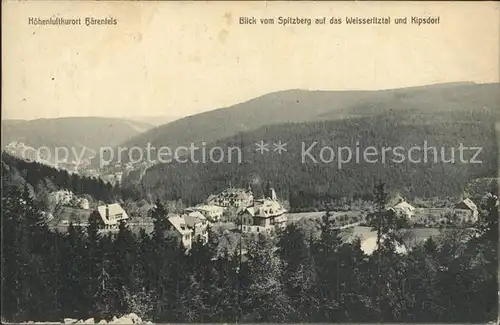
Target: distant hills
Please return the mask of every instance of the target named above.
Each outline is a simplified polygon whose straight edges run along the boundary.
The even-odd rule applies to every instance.
[[[170,115],[159,115],[155,116],[129,116],[123,117],[129,120],[136,121],[149,124],[149,125],[154,126],[158,126],[169,123],[178,119],[182,118],[182,116]]]
[[[60,146],[69,148],[73,147],[80,148],[85,147],[94,151],[98,151],[101,146],[115,146],[153,127],[153,126],[147,123],[117,118],[91,117],[66,117],[64,118],[57,118],[26,120],[2,120],[2,149],[12,141],[22,142],[26,145],[36,148],[43,146],[53,148]]]
[[[496,117],[499,113],[499,102],[500,84],[449,83],[417,87],[376,91],[321,91],[291,90],[272,93],[238,104],[183,118],[151,129],[124,142],[121,147],[130,147],[135,146],[144,147],[149,143],[156,147],[186,145],[203,142],[209,143],[234,135],[240,132],[251,131],[263,126],[283,123],[334,120],[356,117],[373,116],[396,111],[400,114],[420,117],[422,121],[433,122],[438,119],[447,118],[449,114],[457,114],[464,111],[477,113],[493,111]]]
[[[85,146],[95,150],[102,146],[145,147],[149,142],[155,147],[167,146],[174,150],[178,146],[201,145],[203,141],[208,148],[215,146],[226,148],[230,146],[243,146],[244,163],[160,164],[127,176],[124,185],[146,192],[144,197],[157,196],[169,200],[181,198],[187,202],[198,203],[211,193],[226,188],[230,184],[244,186],[251,182],[257,189],[267,180],[272,181],[280,196],[296,203],[298,208],[315,206],[320,202],[345,196],[354,197],[370,197],[375,179],[383,179],[392,188],[409,197],[459,196],[470,182],[477,178],[497,177],[498,147],[495,132],[495,121],[500,121],[500,84],[451,83],[382,91],[323,91],[291,90],[272,93],[238,104],[179,119],[157,127],[136,120],[109,118],[77,118],[41,119],[29,121],[13,120],[2,121],[2,146],[17,140],[31,146]],[[426,141],[432,146],[443,147],[448,150],[461,144],[472,147],[482,147],[482,164],[446,163],[411,163],[389,164],[360,162],[347,164],[339,169],[336,163],[328,164],[302,163],[300,155],[301,142],[311,143],[316,141],[321,145],[331,146],[335,151],[340,145],[355,148],[358,142],[362,148],[369,146],[401,146],[407,150]],[[287,152],[281,156],[274,152],[264,155],[255,152],[255,143],[262,140],[271,144],[278,141],[287,143]],[[121,161],[126,161],[126,151]]]

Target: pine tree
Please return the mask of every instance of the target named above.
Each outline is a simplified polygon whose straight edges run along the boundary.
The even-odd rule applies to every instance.
[[[340,285],[339,270],[340,266],[338,258],[338,254],[339,250],[342,245],[342,241],[339,230],[335,226],[335,221],[328,207],[320,223],[320,227],[321,233],[318,242],[313,245],[313,249],[318,279],[317,290],[318,298],[319,314],[320,320],[329,322],[334,321],[338,321],[339,315]]]
[[[361,238],[356,238],[351,242],[345,243],[341,248],[337,257],[341,266],[339,278],[343,280],[340,283],[341,292],[339,304],[339,308],[343,313],[341,319],[345,322],[368,322],[373,321],[377,315],[375,306],[371,298],[371,288],[374,283],[373,271],[370,262],[366,257],[361,248]]]
[[[209,313],[211,322],[227,322],[238,321],[240,314],[239,293],[237,289],[240,284],[240,280],[238,272],[238,268],[240,261],[238,254],[231,254],[227,251],[226,251],[214,261],[212,263],[214,270],[217,270],[214,288],[209,305],[210,310]]]
[[[375,252],[376,256],[376,295],[378,319],[380,321],[384,320],[383,319],[381,307],[382,283],[382,276],[381,244],[383,236],[388,230],[388,214],[386,210],[386,206],[388,199],[388,195],[385,191],[385,184],[380,181],[375,185],[374,198],[374,203],[375,211],[368,216],[368,223],[376,232],[377,239],[376,240],[376,248]]]
[[[86,306],[83,305],[81,298],[85,288],[87,278],[86,273],[86,242],[82,228],[73,226],[71,222],[63,239],[62,244],[59,250],[61,262],[61,279],[62,283],[61,294],[61,300],[65,302],[62,308],[62,314],[70,317],[81,318],[85,317],[87,313]]]
[[[424,244],[415,248],[410,254],[407,259],[408,263],[405,276],[407,287],[407,291],[411,298],[406,301],[407,310],[404,322],[428,322],[440,320],[444,321],[444,319],[440,318],[444,311],[440,308],[439,283],[438,281],[439,277],[440,267],[438,258],[439,248],[436,241],[431,237],[424,242]],[[420,270],[420,272],[415,272],[415,270]]]
[[[96,315],[105,318],[109,318],[117,313],[122,312],[124,309],[121,304],[120,289],[116,285],[115,281],[117,272],[113,264],[113,237],[111,232],[99,239],[100,259],[101,259],[99,265],[100,269],[96,270],[98,275],[94,284],[96,287],[95,292],[93,296],[94,300],[92,307],[92,309]]]
[[[154,230],[153,228],[152,238],[155,245],[161,246],[164,240],[165,235],[165,231],[166,231],[168,227],[167,222],[167,218],[168,212],[166,208],[158,198],[155,203],[155,207],[151,212],[151,216],[153,220]]]
[[[44,298],[47,294],[47,287],[44,285],[53,271],[53,266],[48,269],[47,261],[47,257],[51,247],[50,235],[48,227],[46,224],[45,219],[40,210],[38,210],[32,196],[32,192],[26,184],[22,198],[22,204],[24,209],[22,217],[24,222],[24,227],[23,241],[28,242],[29,252],[31,256],[29,263],[29,271],[26,278],[30,287],[30,296],[33,300],[29,306],[30,314],[37,319],[44,319]]]
[[[117,294],[120,298],[119,307],[122,311],[130,308],[126,305],[125,297],[126,293],[134,292],[136,289],[136,274],[134,269],[137,267],[135,251],[136,240],[134,235],[128,228],[125,222],[121,221],[119,225],[119,231],[113,243],[112,253],[110,259],[112,262],[110,266],[113,277],[113,286],[117,292]]]
[[[23,236],[23,230],[22,215],[24,208],[21,200],[22,192],[17,186],[3,187],[2,200],[2,268],[2,316],[9,321],[19,321],[26,320],[28,316],[27,311],[28,298],[27,294],[29,290],[24,279],[24,274],[28,273],[29,263],[29,249],[28,244]]]
[[[498,198],[495,194],[489,193],[483,200],[482,205],[482,209],[480,218],[480,222],[478,223],[478,227],[480,231],[486,239],[490,241],[496,245],[498,242],[498,223],[499,213],[498,211],[499,207],[499,203]]]
[[[48,211],[50,206],[48,197],[49,193],[46,186],[45,182],[41,181],[39,181],[36,187],[36,194],[35,201],[37,209],[41,211]]]
[[[84,288],[83,292],[84,296],[83,301],[84,305],[87,309],[89,316],[97,312],[97,308],[96,304],[99,303],[96,299],[100,289],[99,277],[102,273],[104,253],[102,249],[101,237],[99,233],[99,222],[100,216],[98,212],[94,211],[90,216],[88,220],[87,234],[85,242],[85,254],[84,271],[82,274],[84,281]]]
[[[306,240],[304,233],[293,224],[291,224],[285,230],[279,241],[279,251],[281,259],[284,263],[283,276],[283,281],[286,293],[289,298],[296,315],[294,321],[311,321],[315,314],[318,303],[316,295],[317,283],[316,265],[311,250],[311,243]]]
[[[179,302],[176,313],[178,316],[179,321],[191,323],[194,322],[203,322],[207,307],[204,300],[204,294],[202,290],[202,284],[196,279],[195,275],[191,275],[188,279],[189,284],[180,294],[179,298]]]
[[[2,198],[3,216],[3,248],[2,260],[4,268],[2,276],[4,298],[10,299],[4,305],[6,315],[16,321],[32,317],[44,318],[43,311],[50,303],[43,299],[49,293],[44,284],[51,279],[53,268],[50,264],[50,254],[46,253],[51,250],[50,244],[52,242],[48,228],[41,213],[36,207],[30,187],[26,183],[22,192],[19,187],[13,186],[4,187]]]
[[[153,289],[157,283],[153,283],[153,275],[155,270],[152,267],[152,262],[151,258],[152,254],[152,246],[150,237],[143,228],[141,228],[134,248],[135,262],[133,266],[133,286],[125,292],[124,300],[128,308],[127,312],[133,312],[139,315],[143,320],[151,318],[154,305],[155,305],[154,298]]]
[[[398,286],[397,282],[400,278],[403,270],[401,269],[402,265],[395,257],[396,246],[403,244],[403,236],[402,229],[408,227],[407,221],[405,217],[398,214],[393,209],[386,209],[388,201],[388,194],[385,189],[385,184],[380,181],[375,185],[374,198],[375,211],[368,216],[368,224],[376,231],[377,239],[377,246],[372,257],[375,268],[376,280],[376,291],[374,291],[379,321],[394,321],[393,315],[400,313],[399,307],[394,305],[398,303],[396,296],[401,293],[396,289],[393,290],[392,286]]]
[[[45,221],[45,218],[37,208],[33,199],[33,197],[29,188],[28,185],[26,185],[23,192],[22,199],[24,209],[23,217],[25,221],[27,234],[26,235],[30,239],[31,245],[31,251],[34,253],[39,253],[43,252],[46,247],[47,249],[47,236],[49,231]]]
[[[434,237],[429,237],[425,242],[423,247],[425,251],[428,255],[433,255],[437,254],[438,247],[436,241],[432,238]]]

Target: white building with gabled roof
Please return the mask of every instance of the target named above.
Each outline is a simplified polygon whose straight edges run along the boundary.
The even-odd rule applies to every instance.
[[[397,200],[395,205],[390,208],[392,211],[399,215],[404,216],[409,219],[410,219],[414,216],[416,212],[416,208],[410,204],[404,199],[400,196],[398,196]]]
[[[224,212],[225,208],[215,205],[207,204],[203,204],[195,207],[191,207],[186,209],[185,211],[189,213],[192,212],[198,212],[200,213],[211,222],[216,222],[220,221],[223,217]]]
[[[192,230],[192,242],[199,240],[205,245],[208,241],[208,228],[210,223],[204,215],[197,211],[196,211],[181,215],[184,219],[188,228]]]
[[[168,218],[169,223],[172,225],[173,232],[178,238],[182,243],[186,250],[191,250],[192,244],[193,230],[189,228],[187,224],[185,219],[180,215],[170,215]]]
[[[477,222],[479,218],[479,214],[477,205],[471,200],[471,199],[467,198],[456,204],[453,211],[454,215],[463,221],[468,222]]]
[[[212,195],[207,199],[206,203],[209,205],[214,205],[225,208],[232,207],[238,208],[243,207],[250,205],[253,200],[253,194],[250,188],[246,189],[229,187],[220,193],[216,195]]]

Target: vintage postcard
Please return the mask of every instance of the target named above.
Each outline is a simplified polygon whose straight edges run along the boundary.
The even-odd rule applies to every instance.
[[[498,316],[498,175],[500,116],[500,6],[498,2],[299,2],[20,1],[2,1],[2,289],[1,322],[6,323],[108,324],[198,323],[496,323]]]

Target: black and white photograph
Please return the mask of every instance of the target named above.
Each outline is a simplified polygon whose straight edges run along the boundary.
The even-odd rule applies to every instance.
[[[1,191],[1,322],[14,324],[359,323],[449,323],[497,324],[499,315],[498,256],[500,105],[500,6],[498,2],[218,1],[33,1],[6,0],[2,2]]]

